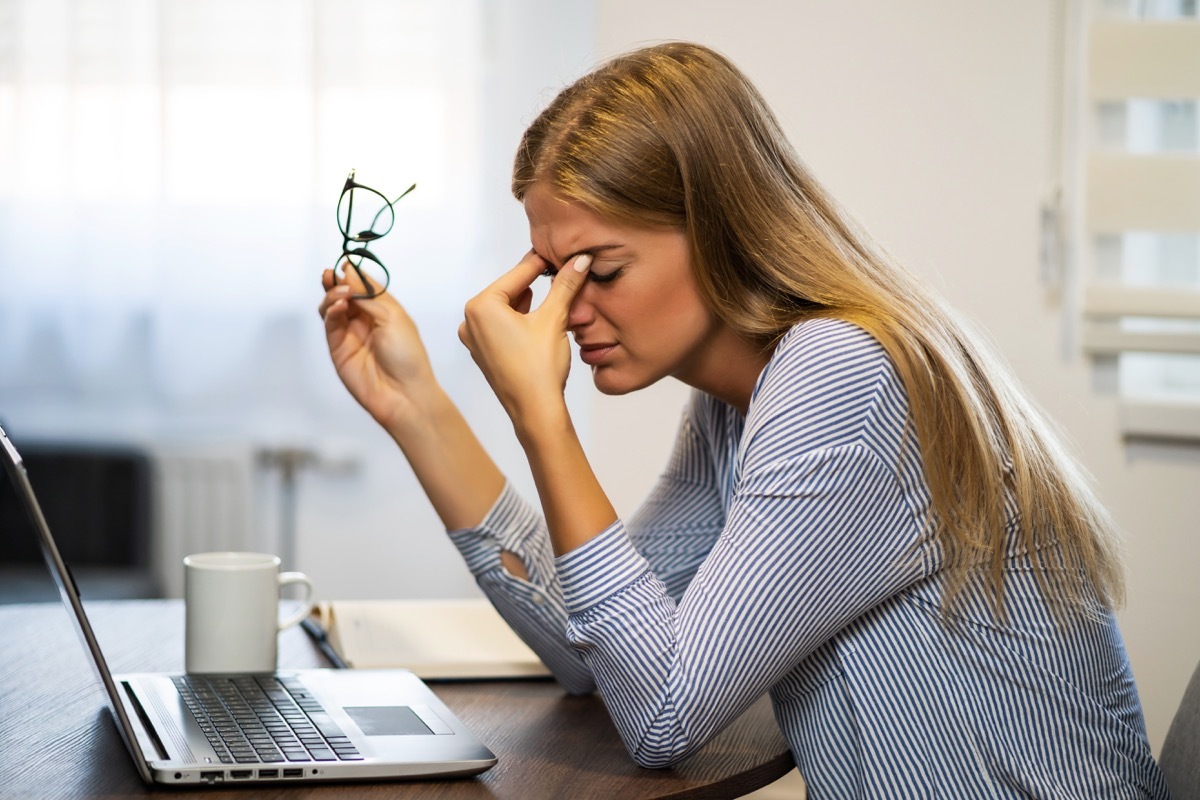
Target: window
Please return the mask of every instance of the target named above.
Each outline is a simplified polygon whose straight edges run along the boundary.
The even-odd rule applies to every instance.
[[[55,438],[153,436],[168,428],[272,439],[330,425],[349,400],[331,372],[316,314],[320,271],[332,265],[341,247],[333,212],[343,181],[352,167],[366,184],[397,195],[415,181],[418,189],[399,203],[396,227],[377,249],[393,273],[392,291],[405,299],[451,384],[466,359],[454,336],[464,300],[529,246],[522,213],[507,191],[507,172],[522,126],[577,65],[561,63],[572,47],[582,62],[590,50],[588,7],[566,12],[532,0],[0,0],[0,412],[17,433]],[[529,41],[553,41],[555,46],[531,48]]]
[[[593,59],[591,3],[518,0],[0,0],[0,421],[18,442],[103,442],[148,450],[155,462],[154,574],[168,595],[179,594],[180,556],[203,549],[268,549],[314,576],[329,596],[453,596],[474,586],[395,446],[350,398],[331,368],[317,311],[320,273],[341,253],[334,209],[347,173],[394,196],[416,181],[418,189],[401,201],[394,230],[373,248],[391,269],[393,292],[420,326],[439,377],[516,487],[532,495],[532,479],[502,410],[455,335],[465,300],[529,248],[527,220],[507,189],[513,153],[524,128],[556,89],[585,70]],[[576,408],[590,396],[569,387]]]
[[[1083,350],[1094,360],[1097,385],[1120,396],[1122,433],[1128,437],[1200,441],[1200,29],[1195,0],[1092,0],[1077,7],[1082,68],[1076,130],[1066,146],[1081,157],[1077,194],[1077,262],[1082,274]]]

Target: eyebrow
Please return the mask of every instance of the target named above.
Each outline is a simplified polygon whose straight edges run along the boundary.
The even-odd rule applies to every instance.
[[[610,243],[582,249],[572,253],[561,263],[566,264],[576,257],[583,254],[590,254],[594,256],[599,253],[621,248],[626,246],[622,244]],[[557,268],[562,268],[535,250],[538,256],[549,262]]]

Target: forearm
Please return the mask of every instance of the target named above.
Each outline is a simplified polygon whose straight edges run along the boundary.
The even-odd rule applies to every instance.
[[[591,468],[565,406],[555,404],[539,408],[538,413],[518,415],[514,420],[518,438],[525,451],[540,499],[555,555],[563,555],[582,545],[607,528],[617,519],[617,515]]]
[[[414,406],[416,410],[389,424],[387,430],[400,447],[434,508],[448,531],[477,526],[495,502],[505,484],[504,476],[484,448],[457,407],[438,385],[433,385]]]

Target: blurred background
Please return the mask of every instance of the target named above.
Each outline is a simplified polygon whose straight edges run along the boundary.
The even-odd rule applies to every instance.
[[[265,549],[311,575],[323,598],[462,597],[477,591],[396,448],[346,395],[329,365],[318,315],[319,275],[340,253],[334,210],[346,173],[392,196],[417,183],[377,251],[392,271],[392,289],[419,322],[442,380],[519,490],[534,495],[510,426],[454,334],[464,301],[529,248],[523,212],[508,193],[508,170],[520,133],[558,88],[609,55],[661,39],[699,40],[727,54],[756,81],[811,169],[884,246],[929,281],[986,334],[1064,433],[1126,533],[1130,592],[1121,619],[1156,751],[1200,653],[1193,617],[1200,609],[1200,326],[1199,28],[1195,0],[957,0],[646,1],[433,0],[0,0],[0,422],[28,456],[31,479],[55,512],[51,524],[75,549],[85,596],[178,596],[183,554],[206,549]],[[596,470],[622,514],[633,509],[665,461],[686,390],[666,383],[626,398],[599,397],[577,367],[567,393]],[[19,507],[0,495],[0,597],[10,602],[50,592]]]
[[[392,288],[421,326],[441,378],[516,482],[528,481],[509,424],[455,334],[464,301],[529,249],[523,211],[508,192],[508,173],[518,136],[556,87],[585,70],[594,56],[594,10],[586,4],[420,0],[0,0],[0,421],[26,453],[39,491],[61,495],[64,538],[78,531],[81,579],[105,594],[179,593],[182,555],[208,549],[260,549],[281,553],[290,567],[308,569],[325,597],[462,595],[476,590],[397,450],[344,391],[331,367],[318,314],[321,274],[342,252],[335,210],[347,173],[394,198],[415,181],[417,189],[397,204],[395,228],[372,247],[392,272]],[[144,520],[123,511],[132,492]],[[118,552],[137,569],[111,571]]]

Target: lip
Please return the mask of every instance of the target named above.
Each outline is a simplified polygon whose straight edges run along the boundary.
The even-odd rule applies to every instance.
[[[579,354],[582,361],[590,366],[595,366],[601,363],[610,353],[616,349],[617,344],[606,344],[602,345],[580,345]]]

